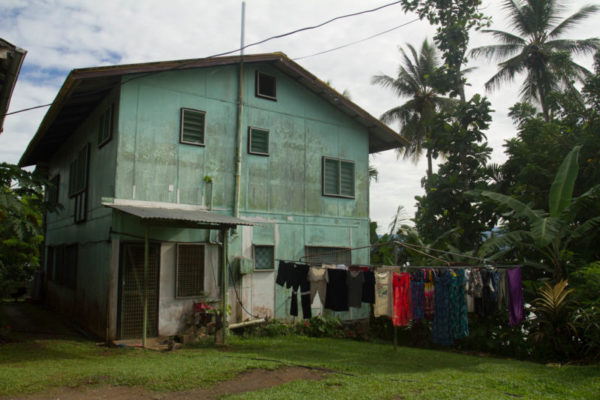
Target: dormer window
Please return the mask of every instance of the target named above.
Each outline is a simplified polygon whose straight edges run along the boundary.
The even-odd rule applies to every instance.
[[[255,84],[255,93],[256,97],[264,98],[275,101],[277,100],[276,89],[276,79],[274,76],[266,74],[260,71],[256,71]]]

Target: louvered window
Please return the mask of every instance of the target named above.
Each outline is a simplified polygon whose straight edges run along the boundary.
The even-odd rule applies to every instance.
[[[113,108],[112,105],[100,116],[98,124],[98,146],[100,147],[104,145],[105,143],[109,142],[112,136],[112,112]]]
[[[192,244],[177,244],[177,268],[176,291],[177,297],[195,297],[204,295],[204,291],[205,249],[204,245]]]
[[[267,156],[269,155],[269,130],[254,128],[250,127],[248,137],[248,153],[253,154]]]
[[[328,196],[354,198],[355,196],[355,163],[351,161],[347,161],[328,157],[323,157],[323,195]]]
[[[254,270],[274,270],[274,246],[267,246],[257,245],[253,247],[254,251]]]
[[[324,263],[327,264],[341,264],[350,265],[352,262],[352,254],[350,249],[337,247],[312,247],[308,246],[304,248],[307,262],[314,264]]]
[[[203,111],[184,108],[181,109],[180,140],[183,143],[203,146],[205,138],[206,113]]]
[[[256,97],[263,98],[275,101],[277,100],[276,81],[276,77],[257,71],[256,70],[255,81],[255,93]]]

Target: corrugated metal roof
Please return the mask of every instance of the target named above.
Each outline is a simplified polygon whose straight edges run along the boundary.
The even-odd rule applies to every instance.
[[[48,160],[75,131],[89,114],[110,91],[120,85],[124,76],[135,74],[144,74],[238,64],[242,60],[240,56],[221,57],[158,62],[78,69],[71,71],[42,122],[37,132],[22,156],[19,165],[24,166],[33,165]],[[281,52],[263,54],[245,55],[243,59],[245,64],[258,63],[270,63],[353,119],[359,124],[366,128],[369,133],[369,153],[374,153],[407,145],[408,141],[396,132],[332,88]]]
[[[113,208],[125,213],[136,216],[143,219],[156,220],[181,221],[193,222],[201,224],[230,225],[245,225],[250,226],[255,225],[254,223],[238,218],[206,211],[183,209],[175,209],[159,207],[154,207],[127,205],[105,204],[105,206]]]

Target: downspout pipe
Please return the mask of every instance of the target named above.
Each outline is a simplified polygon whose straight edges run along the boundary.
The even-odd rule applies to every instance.
[[[239,69],[238,90],[237,113],[236,123],[237,127],[236,146],[235,186],[233,212],[233,216],[237,218],[239,214],[241,191],[242,152],[243,138],[243,115],[244,109],[243,105],[244,95],[244,63],[243,56],[245,21],[245,3],[243,0],[242,4],[241,27],[241,35],[240,58]]]

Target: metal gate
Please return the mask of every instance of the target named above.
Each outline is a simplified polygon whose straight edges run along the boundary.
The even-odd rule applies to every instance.
[[[144,313],[144,287],[147,288],[148,307],[147,336],[153,337],[158,335],[158,297],[160,244],[149,244],[149,256],[146,286],[144,284],[144,244],[128,243],[122,245],[120,265],[121,276],[120,283],[120,302],[119,335],[121,339],[142,337]]]

